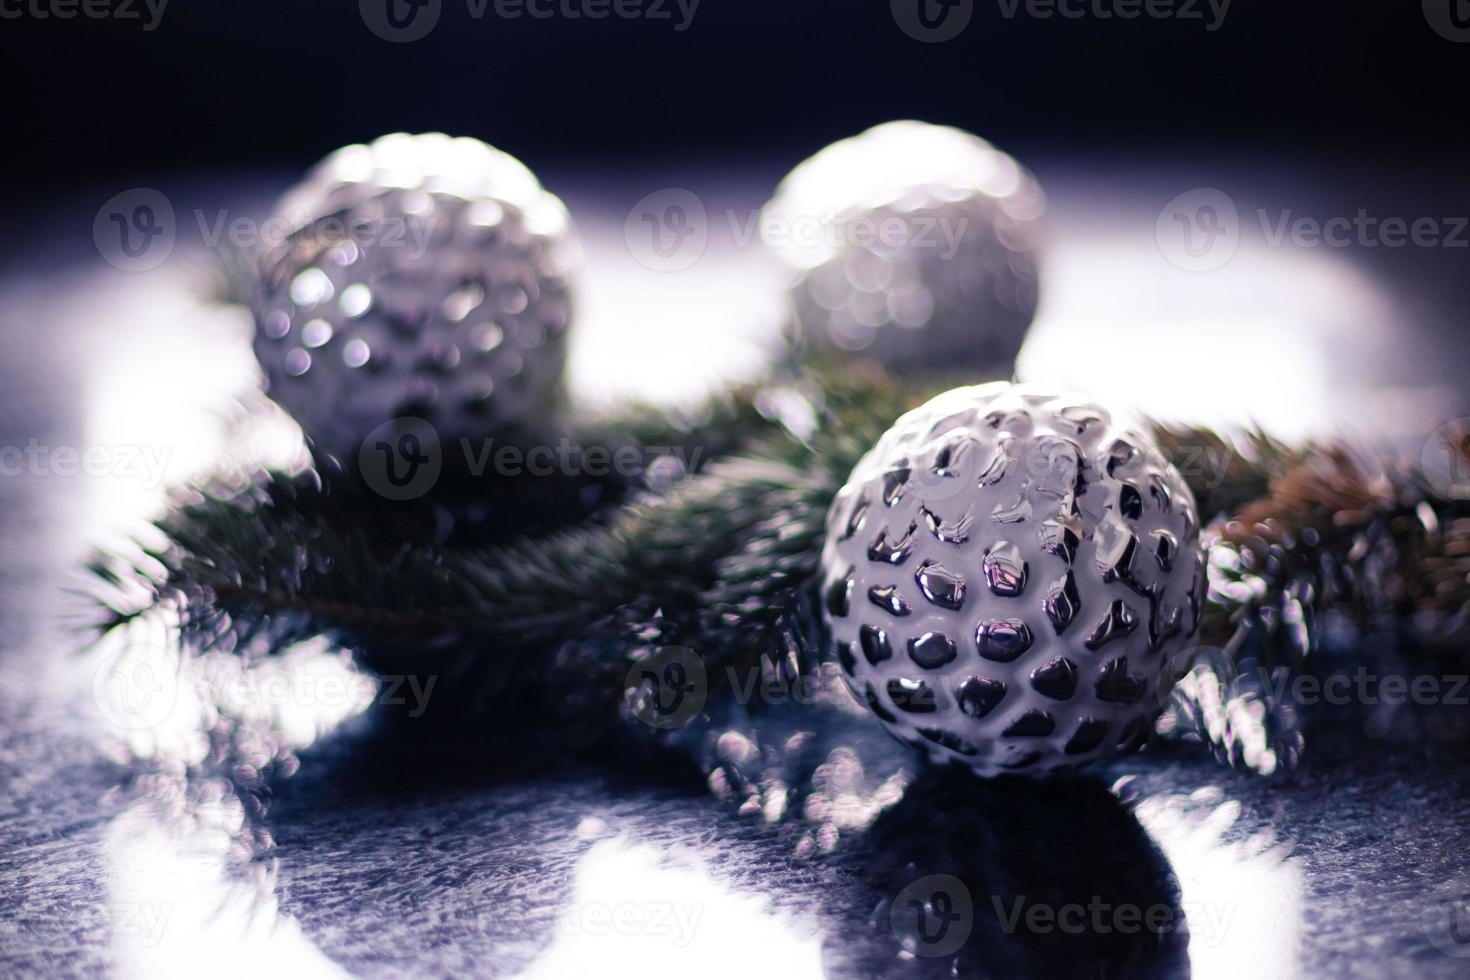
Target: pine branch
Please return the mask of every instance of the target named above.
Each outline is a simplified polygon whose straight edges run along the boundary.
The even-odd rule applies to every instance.
[[[1233,515],[1247,504],[1268,493],[1271,481],[1302,461],[1304,452],[1280,442],[1259,429],[1246,431],[1233,438],[1200,426],[1154,424],[1153,434],[1165,456],[1176,465],[1194,492],[1200,516],[1205,522]]]
[[[1263,775],[1290,771],[1302,754],[1304,742],[1300,719],[1293,706],[1277,696],[1289,671],[1285,666],[1268,672],[1251,657],[1241,655],[1252,630],[1248,624],[1242,624],[1224,648],[1202,647],[1181,668],[1155,731],[1164,737],[1201,743],[1210,749],[1218,760],[1233,768],[1246,768]]]
[[[219,240],[198,263],[195,269],[198,295],[206,302],[230,305],[246,305],[258,290],[259,258],[255,248],[236,244],[226,237]]]
[[[1215,528],[1210,538],[1218,604],[1236,623],[1247,617],[1262,624],[1274,640],[1264,651],[1267,663],[1297,666],[1313,650],[1313,618],[1328,612],[1348,618],[1361,633],[1384,623],[1407,626],[1429,656],[1446,655],[1470,636],[1470,551],[1470,502],[1443,496],[1412,467],[1380,460],[1340,444],[1310,449],[1301,460],[1270,481],[1268,493],[1244,506],[1232,519]]]
[[[1267,477],[1264,491],[1206,531],[1213,580],[1201,635],[1203,653],[1195,663],[1178,665],[1183,673],[1159,730],[1165,734],[1202,741],[1224,762],[1266,773],[1290,768],[1303,751],[1302,718],[1284,694],[1291,679],[1305,674],[1320,677],[1334,666],[1320,657],[1327,622],[1349,622],[1359,640],[1371,635],[1400,637],[1408,641],[1408,654],[1427,670],[1464,672],[1470,665],[1470,502],[1442,495],[1417,469],[1333,444],[1292,452],[1266,451],[1237,473],[1233,493]]]
[[[1206,522],[1215,521],[1206,535],[1216,573],[1216,596],[1205,633],[1212,643],[1224,643],[1244,616],[1292,624],[1309,611],[1343,613],[1364,629],[1383,619],[1419,624],[1437,646],[1462,639],[1470,612],[1470,503],[1440,494],[1414,467],[1335,443],[1290,447],[1257,430],[1236,441],[1199,427],[1156,426],[1155,433],[1165,451],[1183,470]],[[1271,662],[1304,656],[1310,648],[1296,629],[1296,649],[1276,648]]]
[[[695,647],[718,679],[722,667],[798,676],[815,671],[819,653],[809,602],[828,504],[853,465],[900,413],[954,384],[955,378],[894,378],[866,367],[849,372],[824,367],[773,389],[737,388],[693,414],[667,415],[641,406],[583,429],[584,444],[658,445],[710,445],[713,451],[671,489],[600,485],[601,502],[576,525],[518,537],[453,531],[461,505],[492,500],[511,529],[528,530],[514,501],[546,498],[548,485],[522,481],[452,484],[446,498],[389,506],[339,471],[218,485],[183,499],[160,525],[166,544],[134,561],[101,560],[93,568],[108,594],[106,626],[155,609],[172,610],[196,644],[271,652],[324,633],[384,673],[449,673],[474,702],[501,714],[508,698],[535,699],[537,711],[572,716],[590,738],[618,716],[629,666],[667,645]],[[1323,615],[1346,615],[1365,630],[1386,622],[1415,625],[1428,650],[1444,651],[1465,638],[1470,610],[1470,513],[1465,502],[1443,498],[1412,468],[1391,467],[1338,446],[1291,448],[1257,431],[1233,440],[1205,428],[1157,427],[1157,437],[1195,489],[1215,572],[1202,642],[1230,649],[1184,677],[1166,728],[1201,739],[1234,764],[1270,758],[1286,766],[1300,751],[1299,719],[1259,679],[1279,670],[1309,670]],[[553,512],[586,493],[587,481],[568,480]]]
[[[788,739],[806,719],[763,718],[725,696],[722,667],[792,680],[822,674],[808,591],[817,570],[826,509],[851,468],[900,413],[969,378],[890,376],[867,361],[801,363],[788,351],[788,381],[735,387],[683,413],[633,404],[597,421],[564,416],[550,423],[580,446],[643,449],[643,478],[482,479],[451,471],[430,499],[393,505],[370,494],[352,474],[325,465],[307,475],[266,474],[216,483],[182,497],[158,527],[166,543],[131,556],[102,556],[91,565],[106,630],[159,611],[174,615],[191,645],[269,654],[324,634],[384,673],[444,673],[468,704],[502,716],[512,704],[555,717],[574,740],[587,743],[628,712],[627,668],[665,646],[692,645],[709,668],[711,711],[697,725],[663,739],[700,760],[716,790],[766,814],[805,800],[837,739],[853,738],[837,701],[823,702],[825,742]],[[1445,497],[1416,471],[1335,445],[1290,447],[1255,429],[1232,438],[1202,427],[1159,425],[1154,436],[1191,485],[1207,530],[1213,576],[1198,660],[1184,667],[1160,730],[1202,742],[1226,763],[1263,772],[1289,769],[1303,749],[1301,719],[1268,680],[1315,669],[1326,618],[1347,619],[1362,635],[1385,626],[1411,634],[1425,663],[1470,667],[1470,502]],[[252,288],[253,256],[219,252],[211,292],[221,302],[244,302]],[[680,461],[670,469],[648,468],[666,454]],[[545,439],[524,432],[507,438],[531,444]]]
[[[92,570],[119,592],[127,581],[144,585],[145,600],[114,608],[104,627],[155,604],[173,604],[186,613],[185,625],[203,630],[284,615],[302,616],[301,629],[377,629],[401,622],[409,634],[436,622],[453,624],[455,634],[524,632],[528,642],[541,642],[574,622],[648,595],[642,590],[657,582],[668,602],[690,602],[713,583],[713,563],[745,547],[759,553],[765,536],[751,531],[783,515],[807,528],[806,543],[819,531],[820,514],[851,464],[897,411],[929,395],[928,389],[905,393],[882,380],[827,377],[816,390],[825,419],[807,440],[796,438],[760,411],[758,391],[748,387],[718,398],[692,430],[686,421],[634,406],[629,414],[587,429],[592,438],[630,438],[649,447],[656,438],[750,445],[751,454],[716,461],[666,495],[637,497],[605,519],[567,531],[486,547],[467,545],[455,524],[467,500],[481,499],[512,515],[503,523],[524,527],[520,498],[578,494],[587,485],[574,479],[550,483],[538,479],[446,480],[430,499],[395,504],[379,499],[348,473],[329,469],[301,476],[274,474],[222,480],[181,497],[159,526],[167,544],[135,561],[101,558]]]

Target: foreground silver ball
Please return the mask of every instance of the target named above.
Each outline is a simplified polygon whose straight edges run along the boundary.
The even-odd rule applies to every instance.
[[[290,413],[319,447],[343,459],[355,457],[364,438],[389,419],[410,415],[428,420],[444,439],[487,434],[544,412],[559,397],[571,311],[569,282],[579,251],[566,209],[518,160],[477,140],[436,134],[396,134],[333,152],[279,202],[272,226],[286,233],[263,254],[259,291],[252,301],[256,321],[255,352],[268,381],[269,394]]]
[[[1195,502],[1186,484],[1148,436],[1119,427],[1102,408],[1017,384],[997,383],[951,390],[901,418],[859,462],[829,510],[821,562],[822,612],[849,687],[898,738],[927,750],[935,761],[958,761],[987,776],[1010,772],[1035,773],[1084,763],[1138,744],[1158,713],[1169,664],[1198,630],[1203,592],[1204,563]]]
[[[830,145],[795,168],[782,182],[762,214],[763,236],[789,270],[798,337],[819,350],[863,351],[899,368],[944,366],[1010,370],[1035,313],[1037,298],[1037,251],[1044,198],[1038,184],[1016,161],[980,138],[955,128],[898,120]]]

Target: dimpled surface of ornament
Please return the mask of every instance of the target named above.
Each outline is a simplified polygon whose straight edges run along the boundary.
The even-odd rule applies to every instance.
[[[477,140],[436,134],[396,134],[333,152],[279,203],[273,220],[285,233],[264,252],[255,309],[255,349],[272,397],[292,415],[318,447],[347,460],[376,426],[399,416],[421,417],[434,425],[442,439],[486,435],[547,410],[559,397],[571,311],[569,281],[579,250],[566,210],[518,160]]]
[[[1149,438],[1120,426],[1105,409],[1027,386],[999,383],[951,390],[901,418],[857,465],[829,511],[821,563],[821,609],[849,689],[900,739],[927,750],[933,760],[962,762],[983,776],[1039,772],[1074,766],[1132,747],[1146,736],[1159,709],[1169,663],[1198,630],[1205,574],[1195,502],[1186,484]]]
[[[792,274],[791,296],[798,337],[817,349],[867,352],[893,367],[959,366],[1010,369],[1034,315],[1037,299],[1036,256],[1044,197],[1037,182],[1009,156],[961,129],[897,120],[831,145],[795,168],[783,181],[761,216],[765,238]]]

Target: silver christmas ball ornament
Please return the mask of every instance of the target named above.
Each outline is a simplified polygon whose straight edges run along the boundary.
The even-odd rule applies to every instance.
[[[565,207],[518,160],[477,140],[436,134],[395,134],[333,152],[280,201],[269,226],[283,233],[264,250],[257,294],[251,301],[256,321],[255,352],[267,379],[269,394],[292,415],[318,447],[343,459],[354,458],[373,429],[394,418],[412,416],[429,421],[443,439],[484,435],[545,412],[559,396],[571,316],[570,279],[580,251]]]
[[[1196,505],[1188,486],[1148,436],[1119,425],[1104,408],[1032,388],[1003,382],[948,391],[901,418],[857,465],[829,511],[821,563],[821,609],[850,690],[900,739],[925,749],[934,760],[964,763],[983,776],[1075,766],[1134,746],[1149,732],[1171,679],[1170,666],[1198,629],[1205,584]]]
[[[1045,200],[1038,184],[1015,160],[976,136],[955,128],[897,120],[830,145],[793,169],[762,213],[762,235],[788,269],[797,338],[819,350],[864,351],[898,368],[943,366],[1011,370],[1036,309],[1039,226]]]

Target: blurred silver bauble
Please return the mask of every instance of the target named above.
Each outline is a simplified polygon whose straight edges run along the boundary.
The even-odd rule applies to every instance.
[[[949,391],[901,418],[859,462],[829,511],[821,565],[822,609],[848,686],[898,738],[927,750],[935,761],[958,761],[987,776],[1010,772],[1034,773],[1080,764],[1134,745],[1146,735],[1168,689],[1170,663],[1199,629],[1204,566],[1194,499],[1184,480],[1149,437],[1116,425],[1105,409],[1023,386],[1001,382]]]
[[[579,251],[566,209],[518,160],[477,140],[436,134],[395,134],[333,152],[280,201],[271,226],[285,231],[263,254],[259,288],[252,302],[256,321],[255,352],[267,378],[269,394],[293,416],[317,446],[345,460],[355,457],[364,438],[386,421],[407,415],[427,420],[443,439],[484,435],[545,412],[560,396],[571,310],[568,282]]]
[[[799,339],[817,350],[864,351],[897,368],[953,367],[1004,371],[1009,376],[1038,302],[1036,256],[1044,198],[1037,181],[1009,156],[962,129],[898,120],[830,145],[792,170],[762,213],[763,238],[790,270],[794,323]]]

